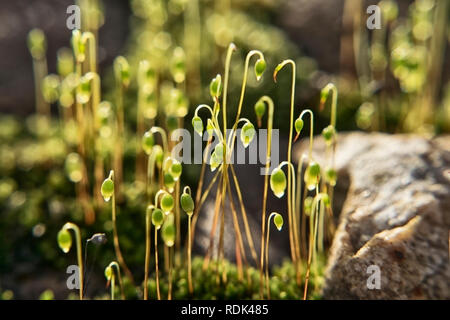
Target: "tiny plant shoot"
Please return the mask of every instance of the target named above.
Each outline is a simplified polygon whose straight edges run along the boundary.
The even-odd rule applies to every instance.
[[[58,233],[57,238],[58,244],[61,249],[64,253],[68,253],[70,251],[72,244],[72,238],[70,234],[69,230],[72,230],[75,234],[76,239],[77,255],[78,264],[79,272],[79,296],[80,300],[83,300],[84,271],[83,264],[82,254],[81,239],[81,235],[79,227],[73,223],[67,222]]]
[[[119,199],[122,199],[123,167],[123,161],[124,139],[125,132],[124,105],[124,93],[130,83],[130,74],[128,61],[123,56],[118,56],[114,61],[114,72],[116,84],[116,98],[117,130],[114,158],[114,169],[117,173],[117,185],[116,189]]]
[[[46,120],[50,115],[50,107],[49,103],[45,101],[42,92],[43,83],[43,79],[47,76],[47,62],[46,58],[47,44],[45,35],[42,30],[38,29],[34,29],[29,32],[27,41],[29,50],[33,60],[33,66],[35,86],[36,106],[36,111],[38,115],[43,116]]]
[[[159,276],[158,255],[158,238],[157,233],[158,231],[161,227],[164,221],[165,215],[161,209],[157,208],[155,208],[152,213],[152,224],[154,225],[155,229],[154,233],[155,253],[155,267],[156,273],[155,277],[156,277],[157,299],[161,300],[160,288],[159,281]]]
[[[115,280],[116,276],[114,272],[114,268],[116,270],[117,276],[118,279],[122,297],[123,301],[125,298],[123,290],[123,286],[122,281],[119,264],[115,261],[112,261],[105,269],[104,273],[106,278],[108,282],[108,285],[110,282],[111,288],[111,300],[114,300],[115,294]]]
[[[151,242],[151,223],[153,210],[155,209],[154,205],[151,204],[147,207],[146,212],[146,242],[145,261],[144,282],[144,300],[148,300],[148,277],[150,260]]]
[[[337,87],[330,83],[321,91],[320,106],[322,110],[332,92],[330,124],[321,131],[327,147],[325,171],[312,157],[314,125],[314,113],[305,108],[295,120],[294,109],[297,71],[295,62],[289,59],[277,64],[272,76],[276,83],[278,73],[286,66],[291,66],[289,133],[287,159],[271,170],[272,135],[274,116],[274,102],[267,94],[260,97],[252,107],[256,117],[256,124],[241,115],[243,106],[251,103],[246,96],[247,82],[253,79],[260,82],[267,68],[264,54],[258,50],[251,50],[246,54],[240,80],[233,115],[229,114],[228,89],[233,76],[232,57],[237,48],[232,42],[225,51],[224,73],[215,75],[209,83],[209,104],[200,104],[193,110],[189,110],[189,100],[193,95],[190,91],[199,90],[199,77],[193,83],[192,50],[187,47],[173,47],[163,69],[155,59],[137,61],[120,56],[114,60],[114,102],[102,101],[101,84],[97,63],[96,28],[90,28],[87,32],[73,30],[71,40],[72,50],[58,52],[58,74],[48,74],[46,62],[46,39],[41,30],[31,30],[28,39],[28,45],[33,61],[36,91],[36,112],[43,119],[50,118],[50,104],[59,102],[61,127],[70,150],[65,162],[65,169],[70,180],[76,184],[77,199],[83,207],[86,225],[95,222],[95,210],[103,208],[110,200],[114,250],[117,261],[112,261],[104,270],[112,301],[116,298],[116,283],[119,282],[121,298],[125,299],[121,271],[135,289],[133,276],[124,259],[119,243],[116,203],[124,207],[133,201],[128,189],[131,184],[145,217],[145,257],[143,291],[143,299],[162,299],[162,293],[169,300],[185,295],[195,299],[194,293],[200,295],[203,288],[194,281],[199,267],[214,276],[212,285],[233,286],[231,279],[244,283],[250,294],[256,288],[262,300],[277,296],[269,283],[269,245],[271,220],[279,232],[284,224],[283,216],[276,212],[267,213],[268,189],[277,199],[286,196],[287,205],[286,220],[288,228],[290,254],[296,277],[293,287],[306,299],[311,271],[313,276],[318,265],[317,258],[324,248],[325,221],[327,227],[337,175],[334,160],[337,141],[336,125]],[[242,146],[247,149],[256,139],[256,126],[267,126],[264,185],[261,207],[261,235],[259,257],[254,242],[255,230],[250,229],[244,197],[232,160],[234,149]],[[174,149],[173,132],[182,128],[187,114],[194,115],[189,120],[195,134],[207,138],[196,193],[192,194],[190,186],[184,186],[182,178],[183,166],[179,159],[171,154]],[[201,264],[192,254],[197,219],[213,188],[216,188],[211,228],[208,235],[209,245]],[[84,278],[80,230],[75,224],[67,222],[59,232],[57,238],[59,247],[66,253],[72,248],[71,229],[75,234],[80,275],[80,300],[83,299]],[[304,129],[306,115],[310,116],[309,135],[309,152],[301,155],[296,169],[292,160],[292,148]],[[231,221],[235,239],[236,266],[231,269],[225,259],[228,217]],[[180,246],[182,225],[180,216],[183,210],[187,216],[187,235],[184,254]],[[127,181],[130,159],[135,161],[134,181]],[[99,243],[106,238],[105,234],[96,234],[87,242]],[[137,93],[136,103],[125,104],[125,95]],[[131,131],[127,125],[130,115],[135,115],[136,130]],[[135,159],[131,157],[125,144],[128,139],[133,143]],[[302,268],[303,256],[306,264],[305,286],[301,287]],[[155,282],[149,280],[152,258],[155,264]],[[206,167],[212,172],[210,181],[204,186]],[[150,297],[152,284],[156,284],[156,297]],[[129,90],[134,72],[137,87]],[[162,272],[160,272],[159,258],[164,258]],[[105,179],[105,167],[113,168]],[[180,270],[182,279],[188,288],[180,285]],[[186,265],[181,262],[185,254]]]
[[[190,294],[194,293],[193,292],[192,278],[191,255],[192,246],[191,239],[191,221],[195,206],[191,194],[191,190],[189,186],[186,186],[183,191],[180,201],[183,211],[185,211],[188,216],[188,253],[188,285]]]
[[[262,118],[264,116],[266,109],[266,103],[269,110],[267,120],[267,139],[266,158],[263,195],[262,206],[261,240],[260,245],[261,246],[260,257],[260,296],[262,300],[264,296],[264,243],[266,212],[267,203],[268,181],[270,166],[271,151],[272,131],[273,124],[274,104],[272,99],[267,96],[262,96],[257,102],[254,107],[258,123],[258,127],[260,127]]]
[[[131,272],[128,268],[126,264],[121,251],[120,248],[118,236],[116,217],[116,210],[115,191],[114,174],[114,170],[111,170],[108,177],[104,181],[101,186],[101,193],[105,201],[107,202],[111,199],[112,212],[113,234],[113,239],[115,251],[118,260],[122,268],[133,283],[133,277]]]
[[[321,90],[320,107],[322,110],[325,103],[328,98],[330,92],[332,92],[331,114],[330,121],[330,125],[323,129],[322,134],[326,144],[327,166],[325,170],[325,174],[324,179],[328,184],[329,189],[327,192],[330,198],[330,202],[333,203],[333,198],[334,188],[336,184],[337,180],[337,174],[335,166],[335,155],[337,144],[337,133],[336,129],[337,113],[337,106],[338,92],[337,87],[333,83],[329,83]],[[330,225],[333,226],[332,219],[328,219],[330,220]],[[328,211],[331,213],[332,211]]]
[[[164,242],[165,246],[169,248],[169,274],[168,278],[169,285],[168,296],[168,300],[172,300],[172,279],[173,257],[173,247],[175,243],[176,233],[174,218],[174,214],[170,213],[166,218],[162,226],[161,233],[162,238]]]
[[[284,222],[283,218],[280,213],[273,212],[269,215],[268,219],[268,223],[267,224],[268,228],[266,236],[266,281],[267,299],[270,299],[269,275],[268,267],[269,263],[269,250],[270,222],[273,217],[273,219],[274,223],[279,232],[280,231],[281,231]]]
[[[287,157],[287,162],[291,164],[291,154],[293,137],[294,117],[294,106],[295,92],[296,70],[296,65],[294,61],[290,59],[281,62],[275,69],[273,75],[274,82],[276,82],[278,73],[284,66],[290,64],[292,68],[291,93],[290,98],[290,116],[289,135]],[[293,211],[291,205],[291,199],[292,177],[289,170],[288,172],[287,181],[288,197],[287,195],[288,216],[289,234],[291,253],[291,257],[294,264],[297,265],[298,259],[301,258],[297,256],[295,248],[297,243],[294,238],[293,233],[294,226],[293,225]],[[298,267],[297,270],[297,279],[300,277]]]

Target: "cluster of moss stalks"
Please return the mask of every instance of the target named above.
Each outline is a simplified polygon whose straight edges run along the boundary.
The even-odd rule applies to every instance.
[[[173,285],[172,298],[176,300],[192,299],[205,300],[234,300],[259,299],[259,271],[251,267],[248,269],[250,277],[246,278],[242,281],[238,280],[238,273],[236,265],[226,260],[224,264],[220,266],[217,262],[212,262],[209,268],[205,270],[202,266],[203,262],[203,257],[195,256],[192,261],[192,274],[195,295],[189,293],[187,278],[187,271],[185,266],[175,267],[173,271]],[[300,299],[303,295],[303,291],[294,281],[296,274],[294,266],[289,260],[285,260],[282,264],[273,268],[270,278],[270,282],[271,298],[278,300],[295,300]],[[323,281],[324,259],[322,256],[318,267],[312,272],[312,276],[310,280],[310,290],[308,294],[308,300],[314,300],[321,299],[321,293],[320,289]],[[123,291],[126,299],[139,299],[142,294],[141,290],[132,285],[125,277],[123,285]],[[167,272],[163,273],[159,281],[161,281],[160,292],[162,299],[167,299],[169,293],[168,276]],[[148,288],[150,297],[156,297],[157,293],[156,282],[153,273],[148,282]],[[110,294],[105,293],[94,297],[94,299],[110,299]],[[121,297],[121,291],[119,287],[115,287],[115,295]],[[223,281],[221,268],[225,269],[226,280]],[[68,299],[78,299],[76,294],[71,294]],[[306,265],[304,265],[304,271],[306,271]]]
[[[223,298],[308,298],[315,294],[320,282],[321,257],[325,253],[324,242],[331,237],[334,229],[332,205],[333,193],[337,178],[334,162],[337,139],[336,122],[337,114],[337,88],[330,82],[321,92],[319,109],[323,108],[331,93],[331,123],[321,132],[327,144],[327,161],[324,169],[313,159],[314,112],[303,108],[294,122],[297,72],[296,62],[290,59],[281,61],[271,74],[275,83],[280,70],[290,68],[289,146],[286,159],[270,172],[273,119],[281,108],[267,95],[261,96],[253,106],[259,128],[267,118],[267,141],[264,186],[261,197],[261,224],[260,253],[256,253],[253,236],[247,218],[246,203],[232,163],[233,150],[240,142],[246,149],[256,137],[256,128],[249,119],[240,116],[245,104],[247,81],[254,78],[259,83],[268,67],[263,51],[250,50],[245,58],[241,89],[233,121],[229,122],[230,98],[229,86],[232,67],[232,56],[238,49],[233,42],[228,45],[223,76],[218,73],[210,82],[209,89],[212,106],[200,103],[190,121],[194,131],[207,141],[197,188],[193,190],[185,184],[181,160],[172,137],[176,130],[183,128],[189,109],[186,63],[190,60],[182,47],[175,47],[170,62],[173,81],[161,81],[158,61],[142,59],[135,75],[138,83],[136,113],[136,131],[130,130],[125,117],[129,107],[126,100],[132,79],[132,71],[126,58],[119,56],[114,60],[115,97],[111,102],[103,99],[97,64],[96,27],[86,31],[74,30],[71,37],[72,52],[58,58],[58,75],[46,75],[46,41],[42,31],[32,30],[28,38],[36,79],[38,126],[46,130],[51,122],[50,105],[57,102],[60,109],[60,126],[69,152],[65,161],[66,174],[75,185],[77,203],[82,209],[86,226],[93,225],[101,212],[105,212],[111,219],[108,227],[98,228],[88,238],[75,222],[66,222],[57,234],[57,243],[64,254],[75,248],[79,273],[79,300],[85,299],[86,273],[86,257],[91,246],[102,247],[109,237],[115,252],[104,271],[111,298],[128,299],[126,287],[133,287],[137,298],[169,299],[186,297]],[[120,225],[129,222],[129,216],[118,215],[124,211],[130,175],[125,169],[133,166],[125,163],[127,148],[136,158],[132,185],[145,206],[139,208],[142,235],[134,240],[144,245],[142,265],[143,274],[131,271],[125,255],[132,245],[119,241]],[[210,191],[216,187],[213,223],[210,231],[208,248],[203,259],[192,260],[191,248],[195,237],[196,223]],[[279,273],[269,276],[269,249],[271,226],[282,232],[285,218],[289,235],[291,264],[285,264]],[[305,115],[309,116],[309,153],[300,156],[296,167],[292,157],[292,146],[301,135]],[[224,232],[234,232],[236,265],[232,265],[225,260]],[[272,196],[287,199],[287,213],[267,212],[267,199]],[[186,239],[182,247],[182,216],[188,220]],[[215,174],[207,186],[202,184],[208,167]],[[225,230],[225,214],[233,219],[233,230]],[[230,204],[231,212],[225,212],[225,202]],[[129,139],[134,143],[134,150],[129,150]],[[205,123],[199,113],[208,115]],[[250,73],[252,60],[255,65]],[[248,248],[243,244],[246,237]]]

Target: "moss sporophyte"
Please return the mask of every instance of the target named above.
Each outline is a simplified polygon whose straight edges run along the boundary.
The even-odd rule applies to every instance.
[[[261,236],[261,240],[260,244],[261,248],[260,255],[260,297],[263,298],[264,296],[263,289],[264,291],[264,285],[263,281],[264,277],[263,273],[264,263],[264,237],[265,231],[266,209],[267,203],[268,181],[270,165],[271,154],[272,138],[273,116],[274,112],[274,104],[272,99],[267,96],[262,96],[256,103],[254,108],[258,123],[258,127],[260,127],[262,118],[264,116],[266,109],[265,105],[267,104],[269,110],[267,120],[267,128],[268,132],[267,136],[266,161],[265,167],[264,186],[262,204],[262,211]],[[283,188],[282,184],[277,186]]]
[[[77,259],[79,271],[79,296],[80,300],[83,300],[84,284],[84,269],[82,252],[81,241],[81,235],[79,227],[73,223],[67,222],[58,233],[57,237],[57,241],[59,246],[64,253],[68,253],[70,251],[72,244],[72,238],[70,234],[69,230],[72,230],[75,234],[76,239]]]
[[[185,211],[188,216],[188,283],[189,291],[192,295],[193,291],[192,278],[191,253],[192,248],[191,227],[191,221],[192,217],[195,207],[194,202],[191,195],[191,190],[189,186],[186,186],[183,191],[180,201],[183,211]]]
[[[114,170],[111,170],[109,174],[108,178],[106,178],[102,184],[101,189],[101,193],[105,200],[105,201],[109,201],[111,198],[111,205],[113,232],[113,237],[114,245],[116,256],[122,268],[131,281],[133,281],[133,277],[131,272],[127,266],[124,259],[120,248],[117,228],[116,207],[116,203],[115,199],[116,199],[115,193]]]
[[[248,70],[251,57],[255,55],[259,57],[255,65],[255,76],[259,81],[265,69],[265,62],[263,54],[261,52],[254,50],[248,53],[245,61],[244,74],[236,118],[229,137],[227,137],[227,96],[229,73],[231,57],[236,48],[234,44],[230,44],[227,51],[224,82],[222,91],[222,77],[217,76],[211,81],[210,88],[210,93],[213,99],[214,104],[213,108],[205,104],[201,105],[196,109],[192,122],[194,131],[203,136],[204,125],[202,119],[198,116],[198,111],[203,108],[208,110],[211,117],[207,121],[207,129],[209,136],[216,132],[219,142],[214,149],[209,162],[212,171],[218,170],[214,178],[214,182],[219,175],[219,191],[217,191],[213,230],[215,230],[219,220],[220,211],[223,210],[223,204],[227,196],[230,197],[232,208],[233,222],[238,240],[239,256],[242,257],[244,264],[247,265],[246,256],[236,210],[232,199],[230,190],[231,186],[228,175],[228,169],[230,169],[237,192],[244,223],[245,230],[253,259],[258,263],[257,257],[248,223],[247,215],[245,210],[239,185],[233,168],[229,161],[235,144],[236,130],[239,122],[244,122],[240,137],[244,147],[247,147],[254,137],[255,131],[254,127],[248,119],[240,118],[248,75]],[[222,214],[219,236],[219,249],[217,253],[220,262],[223,258],[223,245],[224,223]],[[211,250],[209,249],[206,256],[204,267],[208,266]],[[211,231],[209,248],[213,246],[214,233]],[[238,262],[239,275],[243,275],[243,266]],[[222,127],[220,127],[218,116],[219,112],[222,112]],[[196,210],[202,206],[203,201],[200,199]],[[222,105],[220,105],[219,97],[223,92]],[[202,185],[203,175],[202,173],[199,185]],[[195,230],[195,226],[196,218],[194,217],[193,229]],[[207,187],[205,194],[209,193],[210,187]]]
[[[105,269],[104,273],[106,278],[108,282],[111,286],[111,300],[115,300],[115,284],[116,274],[118,279],[121,292],[122,299],[124,300],[125,298],[124,294],[122,281],[119,264],[115,261],[112,261]]]
[[[282,229],[284,222],[282,215],[278,213],[274,212],[272,212],[269,216],[267,225],[268,227],[266,239],[266,251],[265,255],[266,257],[265,261],[266,265],[266,281],[267,299],[270,299],[269,275],[268,267],[269,261],[269,248],[270,222],[273,217],[274,224],[278,230],[279,232]]]
[[[71,41],[73,54],[62,51],[58,54],[58,75],[48,75],[44,68],[46,45],[44,35],[36,29],[29,35],[29,47],[35,66],[36,85],[42,98],[37,103],[37,113],[48,118],[47,104],[58,102],[62,108],[60,121],[69,150],[65,163],[68,179],[76,184],[77,200],[82,204],[86,224],[93,224],[96,212],[101,213],[111,202],[111,223],[116,261],[109,263],[104,273],[111,290],[111,300],[117,297],[116,283],[119,282],[121,298],[125,299],[128,295],[124,289],[130,282],[135,289],[133,276],[124,259],[119,242],[117,210],[127,211],[133,198],[144,204],[140,211],[145,214],[145,257],[143,290],[136,293],[145,299],[158,298],[176,299],[178,290],[186,290],[185,296],[193,298],[203,289],[197,285],[198,273],[212,274],[213,284],[232,286],[231,279],[245,286],[244,291],[249,292],[256,288],[261,299],[281,296],[269,284],[269,245],[271,220],[279,231],[285,222],[281,214],[273,212],[267,217],[268,188],[278,199],[287,194],[287,220],[292,264],[291,270],[299,291],[303,274],[301,263],[304,256],[307,263],[304,293],[306,299],[310,274],[318,263],[316,256],[324,250],[325,224],[331,214],[332,192],[337,176],[334,161],[337,136],[336,129],[336,111],[337,89],[331,84],[324,88],[321,95],[321,105],[326,102],[329,92],[333,92],[331,123],[323,131],[329,157],[324,171],[312,157],[314,118],[312,110],[306,109],[294,120],[294,107],[296,66],[293,60],[284,60],[274,69],[273,78],[288,64],[292,67],[290,98],[289,145],[286,159],[270,171],[274,114],[274,101],[266,95],[251,103],[259,129],[263,124],[263,119],[267,115],[267,131],[264,184],[261,207],[261,235],[259,257],[254,244],[254,232],[250,229],[244,195],[231,160],[238,147],[249,148],[257,138],[255,126],[250,119],[241,116],[246,97],[247,82],[251,75],[258,83],[263,77],[268,65],[262,51],[250,50],[245,57],[242,81],[233,119],[229,123],[228,104],[232,57],[237,48],[232,42],[226,50],[224,73],[214,76],[206,89],[210,96],[210,104],[199,104],[189,121],[195,134],[207,138],[196,193],[183,184],[183,163],[173,153],[175,142],[169,139],[176,130],[183,127],[184,117],[190,112],[186,91],[192,88],[189,83],[191,51],[175,45],[167,61],[167,70],[161,68],[153,59],[133,61],[120,56],[115,59],[113,67],[115,84],[113,102],[102,101],[101,90],[102,80],[97,72],[97,50],[94,32],[73,31]],[[213,188],[217,188],[207,249],[203,261],[192,257],[192,248],[199,216]],[[71,230],[75,233],[80,277],[80,299],[83,299],[83,266],[80,231],[76,225],[67,222],[58,234],[58,245],[67,254],[72,244]],[[231,268],[225,259],[226,203],[229,208],[235,242],[236,267]],[[296,169],[292,160],[292,144],[300,138],[304,127],[309,125],[304,118],[307,113],[310,117],[309,130],[309,153],[300,157]],[[136,121],[135,133],[127,125],[129,107],[127,100],[134,91],[137,95],[137,104],[129,113]],[[181,246],[181,220],[187,217],[186,251]],[[128,182],[130,155],[135,163],[133,185]],[[204,185],[207,166],[213,174],[208,184]],[[75,127],[75,138],[70,138],[71,125]],[[105,168],[113,168],[105,179]],[[163,256],[164,270],[158,263]],[[119,219],[127,219],[126,213]],[[124,241],[123,249],[129,245]],[[92,177],[92,187],[88,181]]]

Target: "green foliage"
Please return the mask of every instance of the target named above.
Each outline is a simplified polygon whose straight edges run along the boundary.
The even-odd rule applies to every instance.
[[[205,271],[202,267],[203,263],[203,258],[199,257],[194,257],[192,261],[192,273],[194,289],[194,294],[190,296],[188,288],[186,267],[176,267],[173,271],[173,299],[228,300],[253,299],[259,299],[259,271],[252,267],[245,271],[243,279],[239,279],[238,271],[236,265],[224,260],[223,267],[212,261],[209,266]],[[299,287],[295,282],[295,268],[291,262],[285,261],[279,266],[273,268],[273,274],[270,278],[270,287],[272,299],[293,299],[298,300],[303,298],[303,282]],[[316,269],[312,270],[309,285],[311,289],[309,293],[308,299],[321,299],[320,288],[324,270],[323,258],[321,258]],[[168,281],[166,272],[160,280],[161,284],[161,294],[163,299],[167,298],[168,290]],[[150,276],[148,284],[150,299],[155,299],[156,295],[156,284],[153,276]],[[222,272],[225,272],[227,281],[222,283]],[[305,264],[302,270],[306,270]]]

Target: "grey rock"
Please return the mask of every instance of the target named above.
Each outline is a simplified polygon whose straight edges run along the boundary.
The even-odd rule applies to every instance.
[[[339,135],[336,162],[339,177],[344,176],[348,177],[348,191],[341,214],[339,226],[337,230],[330,250],[323,293],[326,299],[450,299],[450,274],[449,251],[450,209],[450,136],[445,136],[430,140],[418,136],[377,134],[351,133]],[[369,289],[368,282],[374,284],[369,268],[372,264],[380,268],[380,289]],[[320,163],[324,163],[323,156],[325,147],[322,139],[317,139],[314,148],[314,157]],[[304,147],[296,152],[301,153]]]

